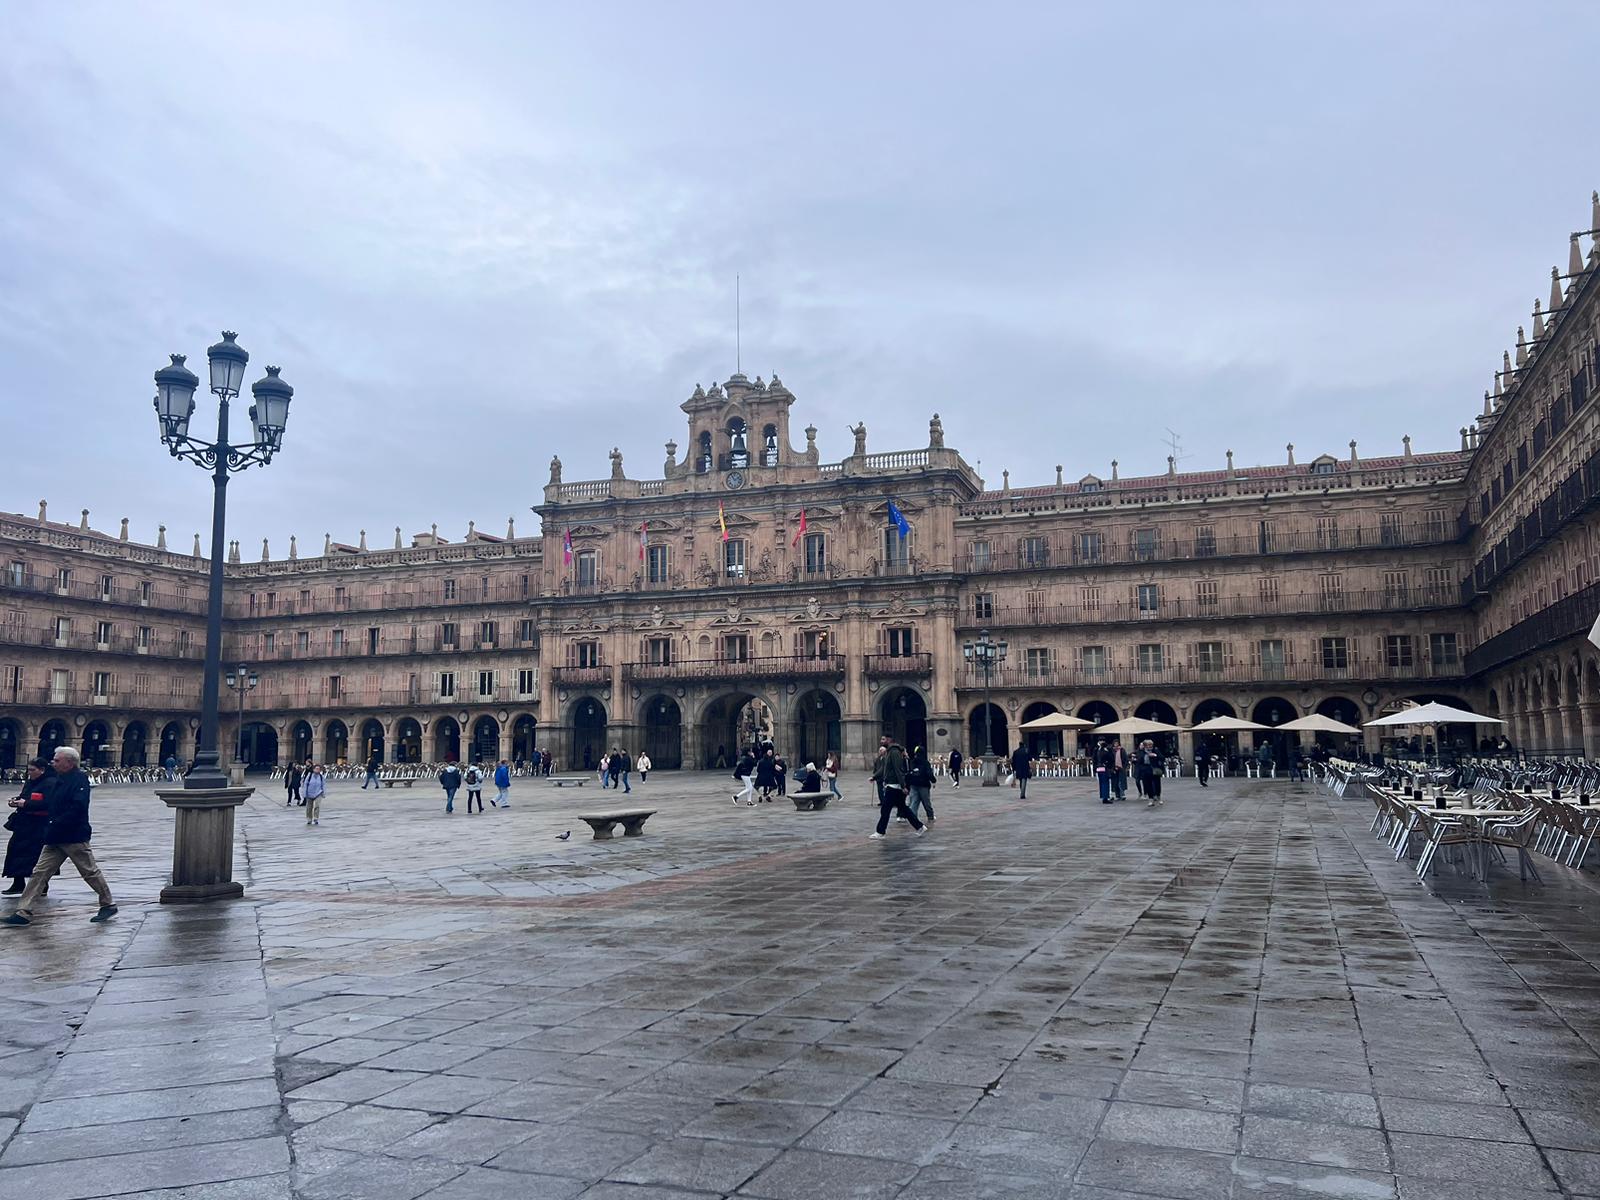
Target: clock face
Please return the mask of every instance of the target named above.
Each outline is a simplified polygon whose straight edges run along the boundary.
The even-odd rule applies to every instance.
[[[728,489],[735,490],[742,488],[745,483],[745,477],[742,471],[735,470],[729,472],[725,478],[725,484]]]

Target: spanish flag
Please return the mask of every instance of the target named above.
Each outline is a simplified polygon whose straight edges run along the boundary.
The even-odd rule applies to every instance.
[[[721,533],[721,540],[725,542],[729,541],[725,517],[723,502],[719,500],[719,526]]]

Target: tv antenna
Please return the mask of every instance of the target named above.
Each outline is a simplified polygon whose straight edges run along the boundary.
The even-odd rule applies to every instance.
[[[1181,436],[1178,432],[1167,426],[1166,431],[1167,435],[1166,444],[1170,450],[1174,465],[1191,456],[1183,452]]]

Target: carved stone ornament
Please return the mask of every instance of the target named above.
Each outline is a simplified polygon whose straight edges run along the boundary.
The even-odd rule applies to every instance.
[[[807,617],[814,620],[821,614],[821,606],[819,601],[815,596],[807,598],[805,609]]]
[[[659,628],[665,623],[665,610],[661,605],[657,604],[652,606],[651,611],[651,621],[653,625]]]

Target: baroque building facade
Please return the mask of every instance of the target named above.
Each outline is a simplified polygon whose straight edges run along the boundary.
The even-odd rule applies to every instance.
[[[549,748],[564,769],[585,766],[614,744],[649,753],[657,768],[715,766],[757,727],[767,729],[795,762],[838,750],[848,765],[865,765],[882,731],[937,754],[1001,752],[1017,743],[1019,724],[1053,710],[1102,722],[1137,715],[1186,726],[1222,714],[1256,720],[1285,749],[1273,726],[1316,711],[1357,725],[1412,699],[1438,698],[1501,717],[1516,744],[1535,751],[1600,754],[1600,651],[1584,637],[1600,608],[1600,423],[1594,402],[1600,346],[1600,242],[1573,237],[1566,272],[1560,271],[1455,450],[1364,458],[1353,441],[1344,453],[1237,468],[1123,478],[1118,469],[1034,487],[988,489],[932,418],[924,446],[869,453],[864,424],[841,462],[821,462],[813,426],[794,447],[788,387],[739,375],[688,397],[685,454],[671,441],[658,477],[629,478],[615,449],[606,476],[568,482],[557,458],[538,504],[539,535],[395,536],[391,550],[324,542],[322,554],[244,561],[236,544],[226,568],[224,663],[248,662],[262,677],[240,714],[224,691],[223,736],[255,764],[382,755],[387,761],[517,758]],[[37,516],[1,516],[0,766],[70,740],[98,765],[153,763],[192,755],[204,638],[205,560],[128,538],[50,519],[42,502]],[[963,648],[986,635],[1006,643],[1006,659],[985,677]],[[1039,751],[1073,751],[1058,735],[1033,739]],[[1170,740],[1186,761],[1195,749],[1187,733]]]

